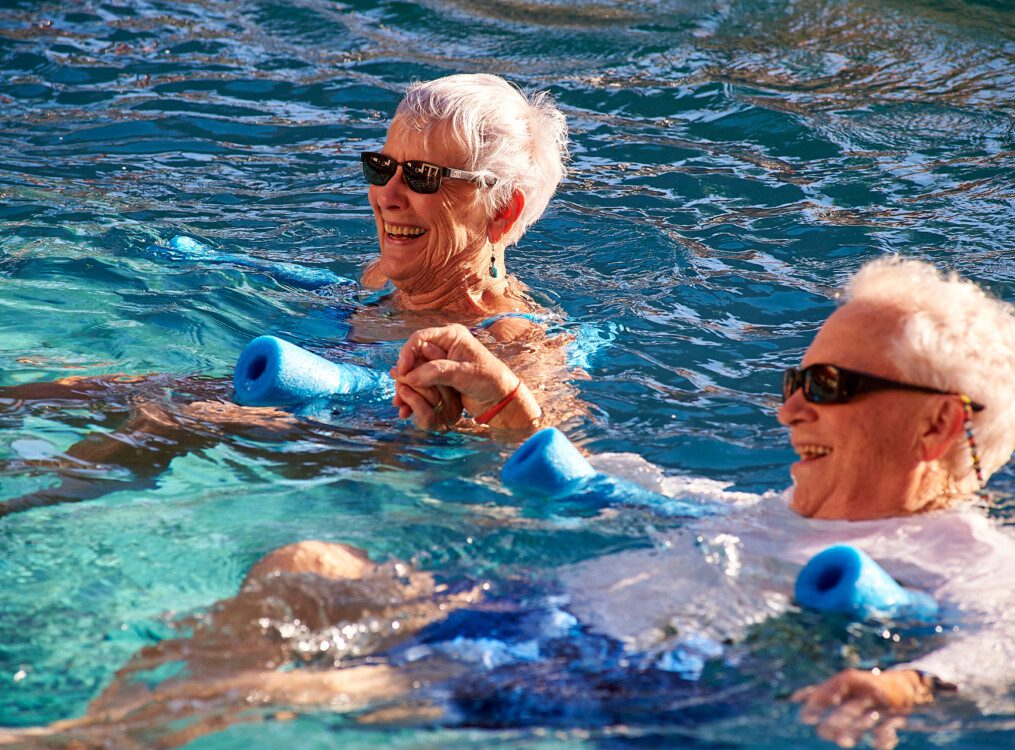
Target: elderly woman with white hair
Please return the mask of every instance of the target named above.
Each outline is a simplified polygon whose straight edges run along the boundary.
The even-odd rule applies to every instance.
[[[352,340],[371,341],[410,333],[423,325],[462,323],[525,378],[515,380],[509,400],[532,416],[531,428],[547,406],[556,422],[582,409],[567,383],[566,336],[546,337],[546,312],[527,295],[525,286],[505,269],[505,253],[543,213],[564,174],[567,155],[567,120],[544,91],[528,96],[495,74],[460,74],[410,85],[394,116],[381,150],[360,155],[381,253],[363,272],[363,286],[384,291],[350,317]],[[239,407],[228,402],[223,383],[172,378],[173,401],[166,400],[166,377],[111,377],[92,379],[74,377],[55,382],[26,384],[0,389],[0,396],[22,400],[88,400],[126,389],[132,415],[112,434],[94,433],[66,451],[66,462],[55,466],[62,483],[34,494],[0,503],[0,515],[42,505],[83,500],[107,492],[106,483],[77,476],[82,462],[127,468],[141,485],[163,470],[174,457],[219,440],[223,429],[266,437],[289,434],[299,428],[285,411]],[[456,390],[442,386],[413,389],[397,385],[394,401],[403,418],[412,416],[421,429],[482,425],[505,427],[503,394],[487,403],[469,401],[471,421],[462,421],[463,405]]]
[[[528,98],[503,79],[493,75],[465,74],[412,84],[397,109],[381,151],[360,154],[380,244],[380,257],[365,271],[364,282],[375,287],[389,281],[394,287],[390,304],[405,311],[435,311],[460,324],[486,329],[498,343],[543,337],[543,329],[532,321],[541,312],[517,279],[506,272],[505,253],[542,214],[564,173],[567,136],[566,121],[544,92]],[[438,388],[415,390],[398,386],[395,401],[404,417],[411,414],[423,429],[456,421],[463,411],[455,390]],[[520,378],[511,396],[536,416],[542,411],[532,391]],[[487,408],[474,404],[471,413],[477,423],[496,422],[493,402]]]
[[[411,84],[398,107],[381,149],[360,154],[381,253],[363,272],[363,286],[387,291],[374,299],[385,307],[383,335],[388,335],[392,319],[399,319],[410,332],[424,321],[457,322],[468,326],[490,347],[530,378],[532,389],[518,378],[508,399],[538,420],[543,410],[534,393],[554,394],[558,416],[577,402],[559,398],[565,364],[561,338],[548,339],[540,322],[546,313],[527,294],[523,283],[507,273],[505,253],[542,214],[564,174],[567,151],[567,120],[544,91],[528,97],[499,76],[469,73]],[[286,659],[277,634],[265,634],[258,623],[271,615],[320,626],[352,620],[357,626],[380,612],[393,611],[391,631],[367,634],[365,646],[350,641],[350,650],[368,653],[405,638],[420,627],[471,600],[471,593],[451,596],[429,576],[401,563],[372,564],[364,552],[339,544],[303,540],[271,551],[252,568],[240,594],[216,606],[205,627],[196,628],[195,636],[139,654],[132,666],[143,665],[173,647],[192,667],[179,687],[169,680],[164,697],[193,689],[204,696],[252,685],[284,702],[295,703],[354,689],[364,696],[400,689],[414,681],[380,668],[335,676],[273,672]],[[241,428],[254,424],[283,435],[292,425],[288,415],[275,410],[243,408],[203,399],[182,405],[143,402],[119,432],[84,440],[66,452],[73,461],[127,462],[143,471],[161,470],[171,457],[192,448],[203,435],[191,427],[195,421]],[[395,405],[422,428],[447,427],[460,420],[464,406],[454,389],[396,386]],[[127,679],[115,681],[94,703],[88,716],[52,728],[83,727],[127,714],[138,705],[159,701]],[[4,396],[30,399],[80,398],[116,386],[117,381],[74,379],[5,389]],[[71,479],[55,490],[0,504],[0,515],[44,504],[84,499],[98,484]],[[504,426],[498,416],[508,404],[500,396],[490,405],[469,401],[473,423]],[[369,306],[352,317],[352,336],[358,340],[374,340]],[[219,645],[224,633],[244,632],[243,653]],[[145,388],[129,378],[127,388]]]
[[[720,641],[743,635],[749,622],[758,622],[788,606],[792,581],[773,579],[772,569],[796,568],[827,546],[846,542],[862,549],[907,584],[930,591],[957,622],[943,647],[912,663],[874,671],[850,669],[794,694],[804,704],[801,719],[819,725],[819,734],[849,748],[870,730],[879,749],[893,746],[906,713],[950,685],[986,706],[1008,691],[1015,680],[1015,538],[990,520],[977,498],[991,474],[1008,462],[1015,447],[1015,310],[967,281],[945,276],[924,262],[894,258],[869,263],[849,282],[842,305],[824,323],[799,366],[786,370],[779,416],[800,459],[790,467],[794,486],[782,498],[763,501],[745,511],[702,521],[680,531],[658,549],[623,552],[582,563],[562,572],[573,612],[595,629],[640,650],[665,649],[673,633],[702,632]],[[515,376],[459,326],[417,331],[402,350],[398,377],[408,387],[443,385],[460,389],[464,402],[508,390]],[[710,539],[726,550],[704,562],[696,549],[711,549]],[[505,414],[521,427],[534,416],[521,409]],[[713,560],[729,555],[742,562],[718,571]],[[722,592],[737,591],[738,602],[725,609],[719,601]],[[744,593],[755,602],[753,614],[745,614]]]

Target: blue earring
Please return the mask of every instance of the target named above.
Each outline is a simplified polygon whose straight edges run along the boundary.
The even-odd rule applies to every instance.
[[[495,279],[499,277],[499,272],[496,263],[496,258],[495,254],[491,254],[491,260],[490,273],[491,277]]]

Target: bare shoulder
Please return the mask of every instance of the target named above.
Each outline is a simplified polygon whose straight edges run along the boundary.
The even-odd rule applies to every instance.
[[[388,280],[384,274],[379,270],[379,260],[375,259],[366,265],[363,270],[360,281],[361,285],[365,288],[373,290],[380,289],[386,285]]]
[[[488,332],[500,343],[527,342],[534,342],[546,339],[546,330],[544,326],[527,318],[512,316],[506,316],[489,325]]]

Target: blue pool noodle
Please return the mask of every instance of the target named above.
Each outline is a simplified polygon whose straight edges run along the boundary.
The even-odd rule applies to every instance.
[[[391,378],[385,373],[354,365],[332,362],[295,345],[273,336],[262,336],[253,340],[243,349],[234,371],[234,397],[237,403],[247,406],[289,406],[309,403],[335,395],[364,392],[390,386]]]
[[[557,498],[573,498],[592,505],[600,503],[621,503],[651,506],[669,515],[699,516],[712,510],[706,506],[688,503],[652,492],[632,482],[598,472],[560,430],[551,427],[538,431],[522,444],[502,467],[501,476],[503,483],[512,488]]]
[[[149,251],[172,260],[202,263],[226,263],[263,272],[285,283],[307,289],[314,289],[333,284],[353,284],[354,282],[327,269],[311,267],[285,262],[270,261],[235,253],[228,253],[215,250],[193,238],[181,235],[173,237],[169,243],[169,248],[150,246]]]
[[[501,478],[504,484],[552,496],[567,492],[577,480],[594,477],[597,473],[590,463],[558,429],[552,427],[539,430],[523,443],[502,467]]]
[[[796,581],[795,598],[800,605],[820,611],[858,615],[866,619],[884,617],[892,619],[930,622],[936,620],[940,609],[933,598],[924,592],[902,587],[866,553],[852,546],[838,544],[815,555],[801,571]]]

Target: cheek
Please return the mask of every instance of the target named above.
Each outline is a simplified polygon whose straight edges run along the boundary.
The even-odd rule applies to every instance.
[[[439,203],[431,206],[430,226],[432,231],[440,238],[440,246],[447,251],[448,256],[454,256],[485,241],[485,223],[478,208],[469,197],[459,197],[454,190],[441,191]]]
[[[913,455],[912,425],[909,420],[889,409],[884,409],[877,411],[871,411],[857,418],[853,425],[855,430],[850,453],[856,458],[859,465],[871,468],[877,467],[881,471],[896,468],[905,468],[911,466]]]

